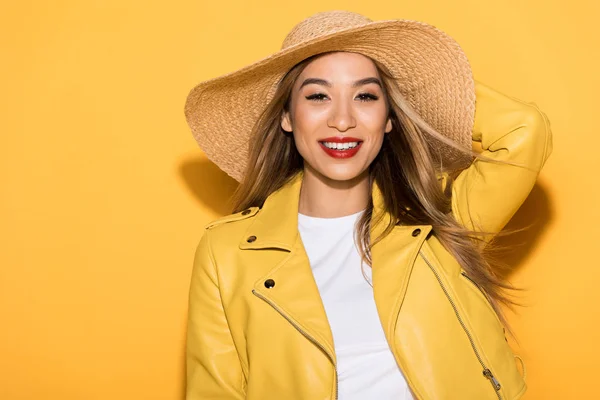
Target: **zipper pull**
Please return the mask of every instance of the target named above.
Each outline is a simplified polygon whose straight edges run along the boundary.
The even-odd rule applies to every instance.
[[[490,370],[486,368],[483,372],[483,375],[490,379],[496,391],[500,390],[501,386],[497,379],[494,377]]]

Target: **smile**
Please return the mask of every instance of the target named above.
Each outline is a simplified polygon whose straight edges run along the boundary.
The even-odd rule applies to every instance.
[[[332,142],[322,142],[324,146],[325,146],[330,149],[337,150],[347,150],[358,146],[359,142],[350,142],[346,143]]]
[[[319,141],[320,146],[325,152],[325,153],[334,158],[349,158],[355,155],[359,150],[363,142],[358,140],[354,141],[347,141],[343,142],[335,141]]]

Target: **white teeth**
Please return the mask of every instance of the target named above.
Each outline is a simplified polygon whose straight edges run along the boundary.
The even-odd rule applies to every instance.
[[[335,142],[323,142],[326,147],[333,149],[341,150],[345,150],[356,147],[358,144],[358,142],[337,143]]]

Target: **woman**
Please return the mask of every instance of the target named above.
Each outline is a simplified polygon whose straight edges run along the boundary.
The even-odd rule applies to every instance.
[[[500,289],[512,287],[497,275],[484,255],[489,244],[525,200],[552,148],[549,122],[537,106],[502,94],[473,80],[466,56],[450,37],[428,24],[403,20],[374,22],[356,13],[332,11],[313,15],[294,27],[285,40],[281,51],[238,71],[200,84],[189,94],[185,114],[197,141],[211,160],[241,183],[235,195],[234,213],[207,224],[196,251],[190,293],[187,345],[187,399],[519,399],[526,390],[524,364],[520,369],[505,336],[506,322],[498,303],[511,303]],[[482,154],[471,152],[471,141],[481,142]]]

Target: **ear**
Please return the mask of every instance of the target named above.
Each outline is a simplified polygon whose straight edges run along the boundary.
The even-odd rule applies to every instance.
[[[386,125],[385,132],[385,133],[389,133],[392,129],[392,125],[391,118],[388,118]]]
[[[290,113],[288,112],[284,112],[281,119],[281,127],[284,131],[288,132],[292,132],[293,131],[291,122]]]

